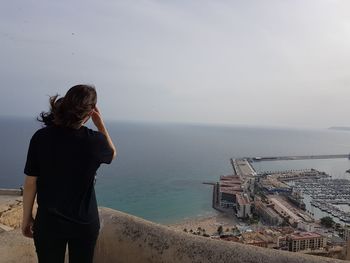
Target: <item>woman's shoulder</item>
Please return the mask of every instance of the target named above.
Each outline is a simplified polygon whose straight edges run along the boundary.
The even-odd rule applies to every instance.
[[[47,137],[48,131],[48,127],[44,127],[37,129],[33,134],[30,139],[30,144],[33,145],[40,144],[44,142],[48,136]]]
[[[67,136],[71,137],[73,135],[74,137],[78,137],[82,139],[85,139],[93,141],[98,141],[102,139],[103,140],[104,139],[104,135],[100,132],[92,129],[85,126],[82,126],[78,129],[77,130],[69,128],[64,128],[56,126],[47,126],[39,129],[33,134],[32,139],[33,140],[40,140],[44,138],[59,136]]]
[[[48,137],[56,136],[60,134],[61,133],[69,133],[69,131],[65,131],[65,128],[63,127],[58,126],[54,125],[49,125],[40,128],[36,130],[32,136],[32,139],[38,139]]]
[[[34,138],[36,138],[40,137],[44,135],[49,131],[50,127],[51,126],[47,126],[40,128],[36,130],[32,136],[32,140]]]
[[[82,126],[81,129],[83,130],[83,134],[84,134],[89,138],[94,139],[98,139],[96,140],[103,138],[104,134],[100,132],[92,129],[85,126]]]

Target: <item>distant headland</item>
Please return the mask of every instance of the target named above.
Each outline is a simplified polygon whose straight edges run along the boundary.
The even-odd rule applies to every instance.
[[[330,127],[327,129],[334,130],[349,131],[350,131],[350,127],[342,126],[332,126],[334,127]]]

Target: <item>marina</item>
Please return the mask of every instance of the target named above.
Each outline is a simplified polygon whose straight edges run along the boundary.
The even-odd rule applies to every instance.
[[[312,160],[339,159],[349,159],[349,154],[335,154],[333,155],[322,155],[267,157],[249,157],[237,159],[231,158],[230,161],[233,171],[232,175],[221,176],[219,182],[205,182],[203,183],[213,185],[213,207],[218,210],[222,210],[233,209],[233,214],[240,218],[244,218],[251,217],[251,213],[257,213],[269,222],[285,222],[295,226],[307,228],[307,225],[314,221],[326,216],[332,217],[335,222],[345,224],[350,223],[350,180],[343,178],[333,178],[328,172],[318,170],[313,168],[291,169],[270,171],[256,170],[254,165],[266,161],[289,161]]]
[[[303,179],[305,180],[296,181],[294,184],[294,188],[300,191],[304,194],[309,196],[313,199],[309,202],[312,206],[316,207],[322,211],[327,213],[334,217],[335,217],[346,223],[350,223],[350,212],[346,209],[341,209],[340,205],[345,205],[350,206],[350,180],[344,179],[331,179],[309,180]]]
[[[287,183],[292,188],[294,192],[298,192],[310,210],[310,214],[314,215],[312,207],[323,211],[319,214],[326,214],[333,218],[337,222],[350,223],[350,180],[342,178],[332,178],[332,176],[324,172],[320,172],[314,169],[304,170],[299,172],[294,170],[286,171],[278,171],[258,173],[258,176],[263,176],[267,175],[270,177],[275,178],[279,181]],[[261,157],[251,157],[245,159],[250,163],[268,161],[283,161],[306,160],[329,159],[350,159],[350,154],[335,154],[333,155],[315,155],[293,156]],[[350,169],[345,171],[348,173]]]

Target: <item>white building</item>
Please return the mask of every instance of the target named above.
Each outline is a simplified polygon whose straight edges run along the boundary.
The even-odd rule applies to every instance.
[[[239,193],[241,194],[236,194],[236,201],[237,207],[236,205],[237,213],[237,217],[240,218],[246,218],[251,216],[251,203],[247,194]]]

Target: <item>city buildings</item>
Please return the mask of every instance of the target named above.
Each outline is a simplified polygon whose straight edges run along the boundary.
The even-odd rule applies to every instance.
[[[254,201],[255,207],[255,211],[260,217],[264,222],[270,225],[274,225],[277,226],[283,223],[283,218],[278,215],[272,207],[273,205],[266,204],[262,202],[260,198],[256,198],[255,203]]]
[[[251,203],[247,194],[241,193],[237,194],[236,195],[236,214],[238,218],[249,218],[251,215]]]
[[[319,234],[311,232],[296,232],[292,234],[291,234],[286,237],[287,246],[289,251],[296,252],[306,250],[311,250],[320,249],[324,248],[327,244],[327,238]]]

